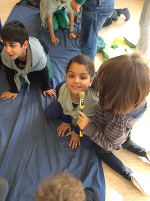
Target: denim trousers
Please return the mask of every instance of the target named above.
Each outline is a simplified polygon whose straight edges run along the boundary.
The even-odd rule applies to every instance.
[[[145,0],[144,3],[141,14],[139,24],[140,29],[139,32],[140,30],[140,35],[138,40],[137,47],[136,49],[141,52],[142,52],[146,59],[150,60],[150,0]]]
[[[81,53],[87,56],[93,60],[94,63],[96,52],[97,44],[97,40],[98,34],[104,23],[106,19],[111,17],[113,13],[115,0],[95,0],[91,1],[86,1],[83,6],[81,24],[81,28],[80,43]]]
[[[97,155],[99,159],[103,161],[110,167],[121,175],[128,180],[131,181],[131,174],[133,173],[131,169],[126,166],[110,151],[104,149],[96,144],[95,146],[95,150]],[[130,139],[128,142],[128,144],[126,146],[122,145],[123,147],[124,148],[133,153],[134,153],[139,156],[144,157],[146,155],[146,151],[145,149],[141,147]]]

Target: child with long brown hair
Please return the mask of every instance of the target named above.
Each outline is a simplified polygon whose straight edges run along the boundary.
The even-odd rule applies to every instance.
[[[148,96],[150,89],[150,73],[147,61],[138,53],[136,52],[130,55],[128,54],[119,56],[108,60],[103,63],[100,67],[97,73],[96,84],[97,88],[96,91],[98,95],[99,99],[99,107],[96,112],[94,120],[94,125],[90,123],[89,119],[81,112],[78,112],[81,116],[78,117],[77,123],[79,127],[83,130],[83,133],[96,143],[95,148],[98,158],[102,160],[110,167],[124,177],[130,181],[144,194],[150,195],[150,191],[144,181],[136,174],[129,168],[124,165],[111,151],[114,150],[119,150],[124,148],[138,155],[138,156],[145,157],[150,163],[150,152],[148,152],[143,148],[135,143],[130,139],[131,131],[136,122],[141,118],[147,108],[146,96]]]

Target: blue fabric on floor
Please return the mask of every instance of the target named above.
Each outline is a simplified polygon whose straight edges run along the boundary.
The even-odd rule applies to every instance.
[[[34,74],[30,73],[30,78],[31,84],[29,93],[27,90],[27,86],[24,86],[14,102],[10,99],[4,101],[0,98],[0,177],[4,177],[8,180],[9,188],[9,192],[6,201],[33,201],[38,185],[42,180],[45,177],[49,176],[52,172],[59,171],[67,171],[83,181],[84,188],[89,187],[93,187],[98,190],[102,201],[105,201],[105,184],[103,171],[101,161],[98,161],[94,148],[86,148],[82,146],[72,150],[69,146],[70,137],[58,137],[56,129],[61,124],[62,120],[58,119],[51,121],[46,119],[43,112],[47,105],[50,104],[53,99],[49,97],[45,98],[42,94],[41,84],[39,82],[39,77]],[[58,29],[55,35],[60,39],[60,43],[56,46],[53,46],[50,41],[48,30],[45,30],[40,27],[41,22],[40,19],[39,9],[30,6],[25,0],[15,5],[6,23],[12,20],[18,20],[24,23],[29,31],[29,35],[38,38],[48,53],[53,67],[54,76],[53,81],[53,87],[55,88],[57,84],[65,79],[65,68],[69,60],[74,56],[78,54],[81,54],[79,48],[79,39],[69,39],[69,28],[64,30]],[[0,95],[4,92],[9,90],[9,86],[2,69],[2,65],[0,63]],[[78,29],[78,25],[74,28]]]

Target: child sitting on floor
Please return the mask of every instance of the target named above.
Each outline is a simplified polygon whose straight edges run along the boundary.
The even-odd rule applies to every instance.
[[[98,193],[94,188],[88,187],[84,189],[83,190],[82,183],[82,182],[78,179],[72,176],[71,174],[61,172],[54,175],[50,175],[48,178],[44,179],[42,184],[38,187],[36,194],[35,201],[100,201],[100,197]]]
[[[96,84],[96,91],[99,97],[99,107],[96,112],[94,120],[94,125],[90,123],[90,120],[81,111],[77,112],[82,116],[78,116],[77,125],[83,130],[83,134],[87,135],[89,137],[96,143],[95,147],[96,153],[99,159],[104,161],[107,165],[124,177],[130,181],[144,194],[150,195],[150,190],[149,185],[146,184],[145,181],[136,174],[129,168],[124,165],[112,152],[114,150],[126,149],[139,156],[144,157],[150,162],[150,152],[146,152],[146,150],[134,142],[130,138],[132,129],[135,124],[142,116],[147,108],[146,96],[148,96],[150,89],[150,73],[149,69],[148,64],[142,57],[139,53],[135,53],[130,55],[124,55],[113,58],[106,61],[101,65],[97,73]]]
[[[3,28],[1,32],[1,38],[4,44],[4,48],[1,54],[3,64],[4,68],[4,72],[6,76],[8,82],[10,86],[10,90],[6,92],[4,92],[1,96],[2,99],[5,100],[12,97],[13,101],[17,96],[22,87],[25,83],[25,81],[28,85],[28,90],[29,88],[30,82],[28,78],[29,73],[31,72],[38,71],[39,74],[42,81],[43,95],[46,96],[46,94],[50,95],[51,97],[56,96],[55,90],[51,89],[49,82],[52,75],[48,72],[52,72],[52,67],[49,59],[46,55],[43,48],[38,40],[38,39],[31,37],[28,36],[28,32],[26,28],[23,24],[16,20],[15,20],[6,24]]]
[[[65,131],[69,130],[68,134],[66,136],[72,135],[71,136],[69,147],[72,143],[72,148],[76,148],[79,143],[80,146],[80,139],[79,132],[80,130],[76,122],[78,117],[79,103],[80,103],[79,92],[85,92],[85,98],[84,96],[85,104],[83,110],[85,114],[89,117],[91,122],[92,122],[95,114],[95,112],[98,106],[98,100],[92,87],[94,87],[92,84],[94,79],[94,75],[95,69],[94,64],[91,59],[84,55],[77,55],[70,60],[67,66],[66,75],[66,81],[62,82],[57,85],[56,90],[57,100],[51,103],[45,110],[45,114],[46,118],[50,119],[54,119],[60,117],[58,116],[62,116],[63,123],[57,128],[58,133],[58,137],[62,135],[63,138]],[[84,134],[82,138],[81,136],[81,143],[85,146],[89,147],[93,146],[93,142],[85,135]],[[73,124],[74,128],[71,132],[71,125]]]
[[[42,23],[41,25],[44,29],[49,28],[50,35],[51,41],[53,45],[57,45],[59,43],[59,39],[55,37],[54,31],[58,29],[58,27],[64,29],[69,26],[69,22],[70,20],[70,32],[69,37],[71,38],[75,38],[77,37],[75,33],[74,32],[74,12],[71,7],[70,4],[70,0],[41,0],[40,3],[40,14]],[[69,20],[66,14],[65,10],[66,8],[69,12]]]

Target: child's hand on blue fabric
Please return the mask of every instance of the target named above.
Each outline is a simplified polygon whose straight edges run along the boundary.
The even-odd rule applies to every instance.
[[[79,127],[83,130],[84,130],[87,125],[90,121],[81,111],[79,111],[77,112],[81,115],[79,117],[78,115],[77,123]]]
[[[43,91],[43,94],[46,98],[46,94],[50,95],[53,99],[54,95],[56,98],[56,91],[54,89],[50,89],[52,90]]]
[[[77,148],[78,144],[79,144],[80,147],[80,136],[77,135],[73,132],[75,131],[72,131],[68,133],[67,133],[66,137],[67,136],[71,135],[71,139],[69,145],[70,147],[72,144],[72,149]]]
[[[77,35],[75,33],[71,33],[70,32],[69,37],[75,39],[73,38],[77,38]]]
[[[6,92],[4,92],[1,96],[2,99],[5,100],[12,97],[12,101],[13,100],[17,97],[18,93],[12,93],[8,91]]]
[[[69,133],[71,130],[71,126],[72,125],[63,123],[57,128],[57,132],[58,136],[61,136],[62,134],[62,138],[63,137],[65,133],[69,128]]]
[[[55,37],[51,37],[51,40],[52,44],[56,46],[59,42],[59,39]]]

